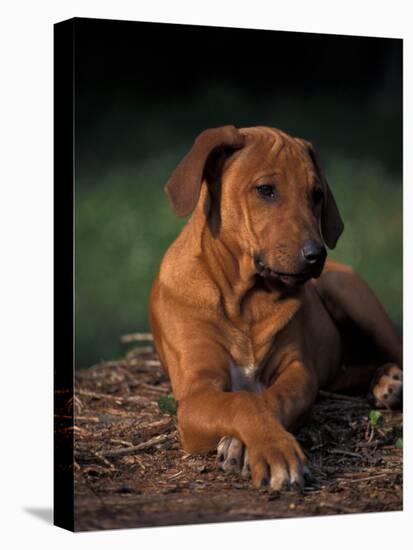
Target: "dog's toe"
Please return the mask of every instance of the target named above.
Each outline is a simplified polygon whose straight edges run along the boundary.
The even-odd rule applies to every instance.
[[[238,439],[229,437],[223,437],[220,441],[217,448],[217,461],[220,468],[226,472],[240,472],[243,467],[244,469],[244,445]]]

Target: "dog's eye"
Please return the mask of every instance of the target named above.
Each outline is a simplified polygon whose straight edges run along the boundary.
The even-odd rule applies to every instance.
[[[273,200],[277,197],[276,193],[275,186],[270,184],[262,184],[256,186],[256,190],[259,196],[265,199],[269,200]]]
[[[314,204],[318,205],[321,201],[323,198],[323,194],[324,196],[322,189],[317,187],[313,189],[312,196]]]

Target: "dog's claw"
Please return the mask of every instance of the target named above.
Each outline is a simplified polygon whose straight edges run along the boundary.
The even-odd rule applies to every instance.
[[[309,471],[307,471],[303,473],[304,482],[309,483],[313,481],[313,477]]]

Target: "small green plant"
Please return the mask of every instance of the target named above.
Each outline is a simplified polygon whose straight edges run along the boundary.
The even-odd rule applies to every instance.
[[[170,414],[171,415],[175,415],[177,410],[176,403],[173,397],[171,396],[161,396],[158,400],[158,405],[162,413]]]
[[[402,438],[398,438],[395,443],[395,447],[399,449],[403,449],[403,438],[401,437]]]
[[[382,419],[382,414],[377,410],[371,410],[369,415],[370,423],[374,426],[376,426]]]

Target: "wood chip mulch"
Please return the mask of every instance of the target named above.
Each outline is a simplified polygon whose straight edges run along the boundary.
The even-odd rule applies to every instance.
[[[181,449],[176,428],[176,418],[173,412],[162,412],[162,396],[171,396],[171,387],[149,342],[150,334],[128,338],[134,346],[122,360],[106,362],[77,373],[75,398],[66,405],[74,408],[75,420],[74,432],[75,444],[75,529],[79,531],[214,522],[402,510],[402,449],[398,448],[402,437],[402,412],[385,410],[377,422],[372,421],[370,415],[371,407],[364,398],[339,395],[321,392],[309,423],[298,432],[297,436],[309,459],[313,480],[300,491],[269,494],[252,489],[248,481],[234,475],[228,475],[218,469],[214,452],[204,456],[190,456]]]

